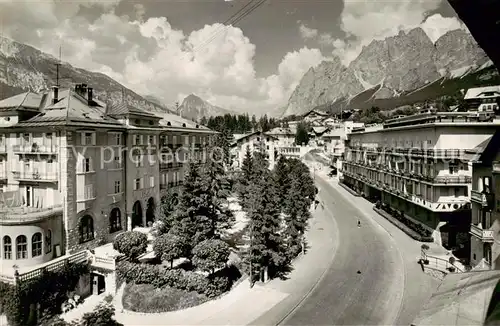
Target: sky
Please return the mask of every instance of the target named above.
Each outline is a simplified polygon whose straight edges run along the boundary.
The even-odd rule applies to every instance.
[[[104,73],[141,95],[152,95],[169,106],[193,93],[215,105],[230,109],[260,114],[284,107],[305,72],[325,60],[338,55],[346,66],[358,55],[362,48],[373,40],[395,35],[402,30],[421,26],[433,41],[448,31],[464,27],[446,0],[267,0],[240,20],[234,15],[248,3],[257,4],[260,0],[145,0],[141,2],[124,0],[0,0],[0,34],[16,41],[31,45],[47,53],[57,56],[62,45],[62,60],[81,68]]]

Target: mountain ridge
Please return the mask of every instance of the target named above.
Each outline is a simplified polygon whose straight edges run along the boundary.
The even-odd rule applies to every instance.
[[[226,114],[237,114],[229,109],[222,108],[218,106],[213,105],[207,101],[204,100],[195,94],[191,93],[190,95],[186,96],[181,104],[178,108],[178,112],[180,116],[186,118],[190,119],[194,121],[200,121],[203,117],[207,118],[211,116],[218,116]]]
[[[372,40],[348,66],[343,65],[338,57],[334,57],[331,61],[324,61],[315,67],[311,67],[304,75],[298,85],[290,96],[284,116],[295,114],[302,114],[316,107],[327,106],[339,108],[348,106],[352,100],[360,97],[367,97],[364,102],[397,99],[408,94],[442,79],[458,78],[477,71],[481,68],[487,68],[488,58],[469,33],[460,29],[446,32],[434,44],[422,28],[415,28],[408,31],[400,31],[398,35],[388,37],[383,40]]]

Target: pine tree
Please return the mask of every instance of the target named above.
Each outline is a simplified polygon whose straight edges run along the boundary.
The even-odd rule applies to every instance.
[[[212,147],[208,149],[211,154],[209,159],[202,169],[201,178],[201,183],[204,193],[204,199],[207,206],[207,225],[204,226],[204,239],[219,239],[224,232],[228,230],[233,226],[234,220],[234,216],[229,208],[228,201],[231,189],[230,181],[225,172],[220,153]]]
[[[289,163],[286,157],[282,156],[278,159],[273,171],[275,185],[276,183],[277,192],[280,198],[279,202],[280,208],[281,206],[282,212],[285,208],[285,199],[290,188],[291,179],[290,178],[290,174]]]
[[[189,164],[187,171],[179,197],[178,203],[173,214],[172,225],[169,234],[177,236],[185,243],[183,250],[184,257],[190,257],[192,248],[200,242],[204,240],[205,228],[208,223],[208,215],[207,196],[205,193],[205,188],[202,183],[199,168],[196,164]]]
[[[248,216],[250,220],[251,236],[251,242],[248,259],[252,266],[252,280],[257,279],[260,272],[267,269],[269,277],[283,277],[289,269],[290,264],[283,239],[281,235],[281,224],[280,209],[278,205],[278,199],[270,171],[266,170],[253,179],[249,189],[249,203]]]
[[[295,138],[295,143],[300,146],[305,145],[307,145],[309,141],[308,127],[307,126],[305,123],[302,122],[298,124],[297,127]]]
[[[220,148],[222,149],[223,155],[223,163],[224,163],[226,167],[230,167],[232,164],[230,150],[230,146],[233,141],[234,141],[234,137],[230,130],[231,129],[229,129],[225,127],[219,135],[217,136],[216,141],[216,145]]]
[[[238,185],[237,190],[240,204],[245,211],[248,207],[247,203],[248,201],[248,193],[250,182],[253,176],[254,166],[254,162],[252,154],[248,146],[246,149],[245,157],[243,160],[241,170],[239,174],[238,181]]]

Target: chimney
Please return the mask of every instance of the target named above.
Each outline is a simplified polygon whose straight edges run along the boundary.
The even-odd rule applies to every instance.
[[[60,87],[56,86],[51,87],[53,88],[53,99],[52,103],[55,104],[57,103],[59,99],[58,98],[58,94],[59,88]]]
[[[87,89],[87,93],[88,105],[91,106],[93,102],[93,88],[89,87]]]

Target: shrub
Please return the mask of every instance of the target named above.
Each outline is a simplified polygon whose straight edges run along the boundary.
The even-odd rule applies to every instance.
[[[231,281],[228,277],[224,276],[217,276],[215,277],[211,277],[209,278],[209,282],[207,287],[205,293],[208,297],[216,297],[230,290],[232,285]]]
[[[230,251],[228,244],[220,240],[209,239],[201,242],[193,249],[193,264],[205,272],[214,273],[216,270],[224,267],[229,259]]]
[[[114,314],[115,312],[114,307],[108,304],[100,304],[91,312],[85,313],[82,318],[77,324],[79,326],[123,326],[123,324],[117,322],[114,318]]]
[[[185,245],[181,238],[177,236],[168,234],[164,234],[155,239],[153,247],[156,255],[163,261],[168,261],[171,263],[171,267],[173,267],[173,260],[180,258],[183,252],[183,249]]]
[[[140,232],[134,231],[129,231],[118,235],[113,243],[113,248],[124,255],[131,260],[136,260],[138,257],[146,252],[148,239],[146,234]]]
[[[456,261],[455,257],[451,256],[449,259],[449,263],[453,265]]]

